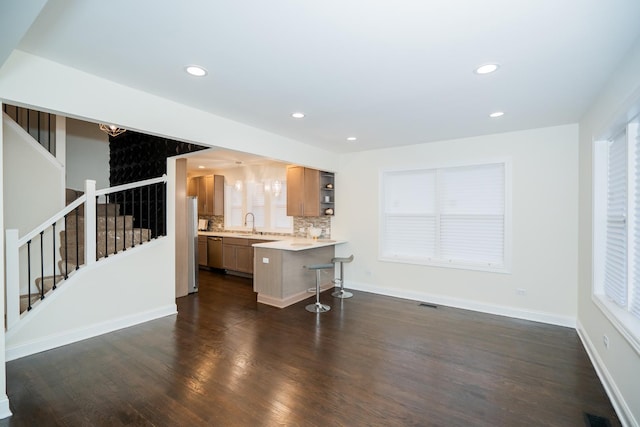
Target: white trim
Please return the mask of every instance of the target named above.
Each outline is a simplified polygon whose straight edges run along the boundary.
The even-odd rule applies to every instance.
[[[573,317],[557,315],[555,314],[528,310],[490,304],[481,303],[470,300],[439,296],[426,293],[406,291],[390,288],[380,287],[358,282],[346,281],[344,286],[347,288],[383,295],[424,302],[428,302],[436,304],[491,314],[533,321],[560,326],[575,328],[577,320]]]
[[[599,355],[580,321],[578,319],[576,328],[578,335],[603,386],[622,425],[638,427],[640,425],[638,421],[633,418],[633,415],[622,394],[616,385]]]
[[[12,414],[10,407],[8,397],[7,398],[6,395],[0,399],[0,419],[9,418]]]
[[[628,311],[618,306],[613,302],[608,300],[604,295],[596,293],[592,293],[592,300],[609,321],[628,342],[638,355],[640,355],[640,321]]]
[[[177,314],[177,308],[176,304],[170,304],[165,306],[144,312],[121,317],[117,319],[107,321],[86,327],[80,328],[18,345],[13,347],[6,347],[6,361],[14,360],[37,353],[73,343],[125,328],[143,323],[163,317]]]

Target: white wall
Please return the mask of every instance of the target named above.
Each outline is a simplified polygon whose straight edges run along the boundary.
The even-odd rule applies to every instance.
[[[574,325],[576,313],[577,213],[577,125],[562,126],[357,153],[341,156],[339,172],[336,176],[336,214],[334,218],[332,236],[348,240],[348,245],[340,245],[336,249],[340,255],[355,254],[355,261],[346,267],[346,286],[386,294],[564,325]],[[378,261],[379,193],[378,182],[380,170],[396,168],[430,167],[479,162],[510,157],[512,168],[512,199],[513,225],[512,274],[504,274],[384,262]],[[526,289],[526,296],[516,296],[516,288]]]
[[[4,158],[3,162],[5,217],[5,227],[9,229],[18,229],[21,236],[30,231],[64,207],[64,167],[52,156],[23,131],[17,124],[10,119],[3,120],[4,138],[3,150]]]
[[[84,191],[84,181],[88,179],[95,180],[97,189],[109,188],[109,162],[110,156],[108,135],[100,130],[95,123],[72,119],[67,119],[66,150],[66,188]]]
[[[629,425],[640,425],[640,355],[628,343],[592,300],[592,287],[593,213],[592,206],[593,158],[592,151],[593,140],[609,136],[608,131],[619,123],[625,122],[640,111],[640,40],[629,53],[580,123],[579,150],[579,253],[578,276],[578,329],[584,341],[596,368],[616,407],[619,416]],[[605,333],[609,338],[609,348],[605,349],[603,343]]]
[[[48,297],[50,303],[37,306],[6,335],[7,360],[10,360],[153,319],[175,313],[175,284],[174,263],[157,261],[170,258],[174,253],[172,237],[165,237],[128,250],[124,253],[79,270]]]

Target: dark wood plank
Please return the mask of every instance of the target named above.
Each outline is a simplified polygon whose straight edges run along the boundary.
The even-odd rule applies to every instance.
[[[0,426],[58,425],[63,426],[105,425],[176,426],[256,426],[261,425],[330,426],[584,426],[583,411],[609,418],[614,426],[621,425],[577,336],[575,330],[445,307],[427,308],[412,301],[359,292],[350,300],[336,300],[325,291],[321,299],[332,306],[332,311],[318,315],[303,310],[307,300],[282,310],[258,304],[250,280],[201,270],[199,293],[178,299],[179,314],[7,363],[7,386],[13,417],[0,421]]]

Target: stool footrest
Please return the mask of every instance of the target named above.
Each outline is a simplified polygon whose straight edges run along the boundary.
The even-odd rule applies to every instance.
[[[311,270],[326,269],[330,269],[334,268],[334,264],[332,263],[328,263],[324,264],[317,264],[304,266],[306,269]]]

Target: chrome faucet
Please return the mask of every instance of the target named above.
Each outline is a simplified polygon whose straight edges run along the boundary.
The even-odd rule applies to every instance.
[[[253,213],[251,212],[249,212],[245,214],[244,225],[246,228],[247,224],[247,218],[250,214],[252,218],[252,228],[251,232],[252,234],[256,234],[255,221],[255,217]]]

